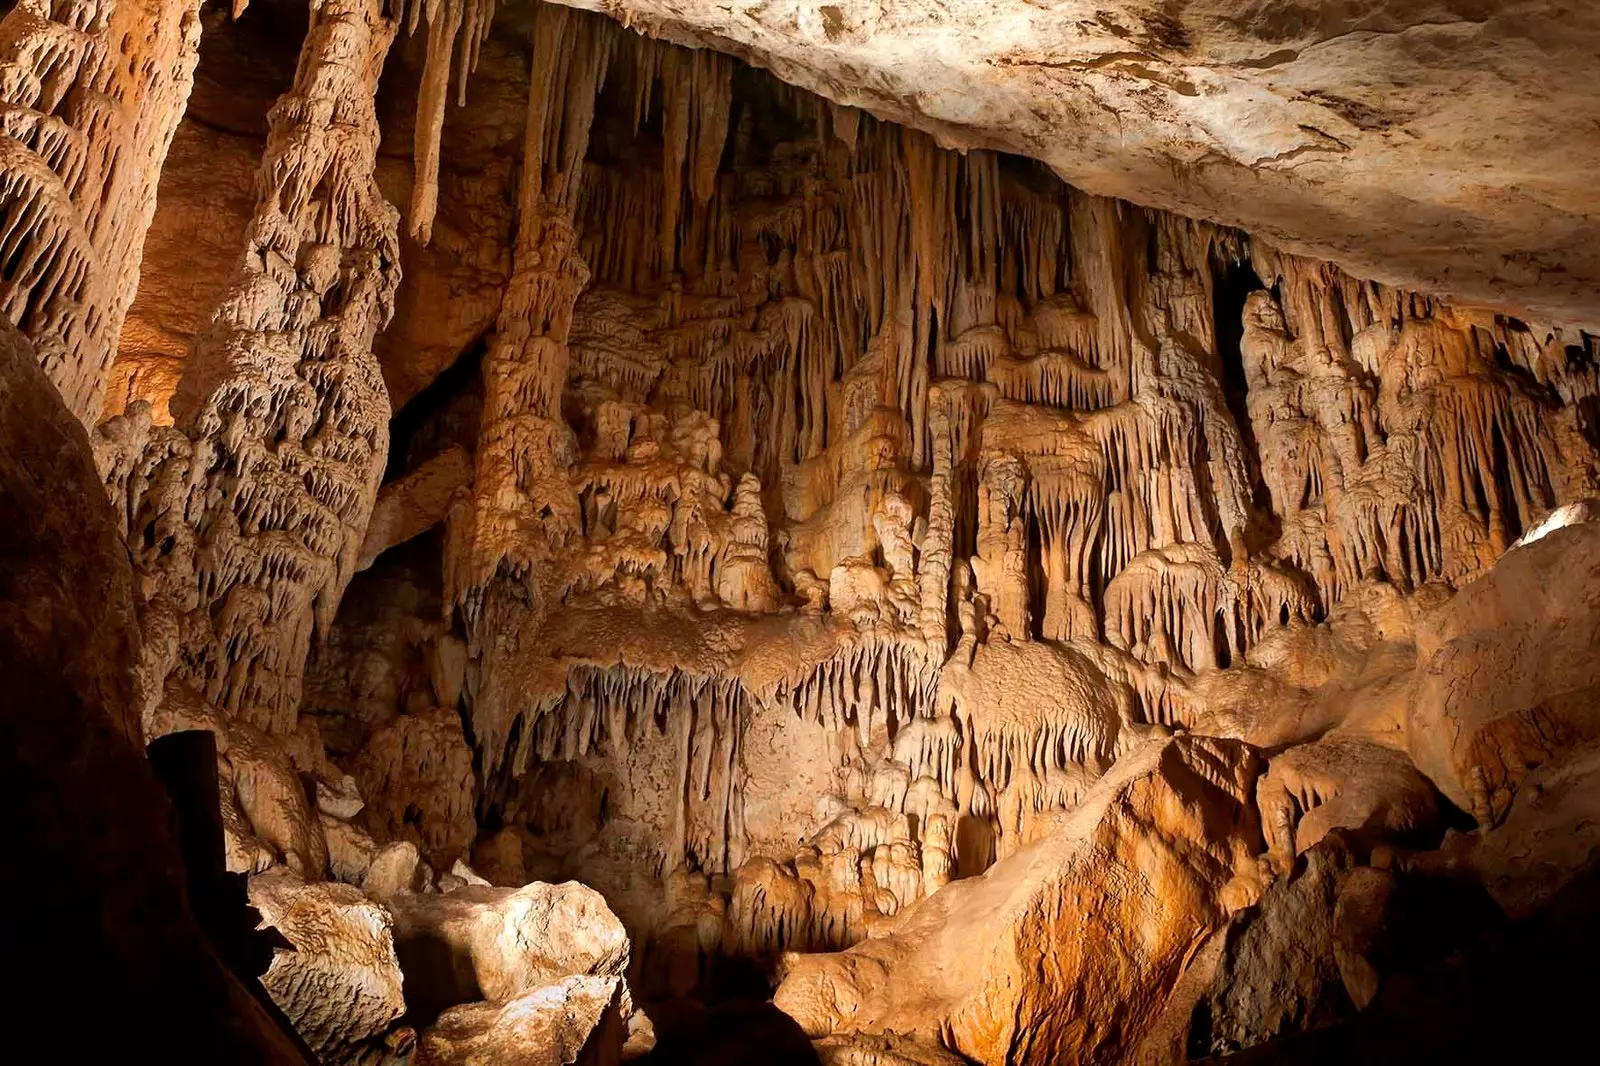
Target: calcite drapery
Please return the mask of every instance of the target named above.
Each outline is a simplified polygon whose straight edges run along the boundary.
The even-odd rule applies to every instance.
[[[0,21],[0,265],[0,308],[33,342],[41,362],[74,414],[91,426],[98,417],[123,318],[137,288],[144,237],[154,213],[156,187],[162,164],[186,104],[197,56],[200,0],[21,0]]]

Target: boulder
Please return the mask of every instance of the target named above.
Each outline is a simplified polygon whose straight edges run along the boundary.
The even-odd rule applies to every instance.
[[[354,885],[362,885],[379,850],[378,846],[363,829],[320,811],[319,818],[328,850],[330,873],[333,879]]]
[[[1363,737],[1336,732],[1312,743],[1295,746],[1273,757],[1257,784],[1257,800],[1271,858],[1281,873],[1291,869],[1294,857],[1313,847],[1333,829],[1358,830],[1373,842],[1410,839],[1437,826],[1440,816],[1436,790],[1414,767],[1405,753],[1388,748]]]
[[[625,930],[598,892],[570,881],[563,884],[533,883],[518,889],[468,886],[444,895],[397,894],[386,901],[394,917],[396,950],[407,979],[408,1003],[423,1018],[454,1005],[484,1000],[501,1003],[573,975],[621,977],[629,964],[630,944]]]
[[[379,849],[373,857],[361,882],[362,890],[373,899],[385,902],[400,894],[426,892],[429,882],[429,870],[423,862],[416,846],[408,841],[395,841]]]
[[[1590,746],[1532,771],[1524,781],[1501,825],[1476,837],[1466,859],[1466,866],[1484,885],[1495,902],[1512,918],[1528,917],[1555,897],[1565,886],[1591,868],[1600,854],[1600,746]]]
[[[1251,795],[1258,763],[1252,749],[1237,741],[1185,736],[1145,742],[1125,755],[1053,832],[976,877],[952,883],[898,917],[883,933],[842,953],[796,958],[774,999],[815,1040],[896,1035],[909,1043],[944,1048],[981,1063],[1117,1062],[1139,1044],[1192,953],[1233,911],[1256,900],[1260,835]]]
[[[1517,789],[1530,770],[1600,735],[1600,658],[1592,653],[1600,641],[1600,523],[1581,523],[1559,528],[1503,556],[1490,571],[1420,621],[1417,634],[1418,674],[1407,720],[1408,747],[1414,762],[1450,800],[1487,824],[1505,817]]]
[[[1503,920],[1480,886],[1461,876],[1444,876],[1393,861],[1399,853],[1387,844],[1367,850],[1362,833],[1337,828],[1299,857],[1293,875],[1277,879],[1266,889],[1258,905],[1237,915],[1221,937],[1220,954],[1205,976],[1206,990],[1193,1004],[1185,1044],[1189,1055],[1233,1053],[1341,1022],[1372,1003],[1396,979],[1437,963],[1479,932]]]
[[[261,912],[263,925],[278,930],[293,949],[277,951],[261,983],[324,1064],[356,1063],[382,1046],[406,1008],[389,913],[352,886],[329,882],[307,883],[282,866],[249,879],[249,900]]]
[[[584,976],[580,974],[523,993],[501,1004],[475,1003],[449,1007],[421,1037],[414,1066],[478,1066],[489,1062],[502,1066],[614,1066],[621,1061],[624,1030],[621,1003],[626,993],[621,977]]]
[[[1278,1036],[1330,1023],[1351,1012],[1334,952],[1334,914],[1343,885],[1357,861],[1340,842],[1332,841],[1308,850],[1298,876],[1278,879],[1266,889],[1257,907],[1239,916],[1230,927],[1207,994],[1201,999],[1189,1037],[1191,1052],[1224,1053],[1247,1048]]]
[[[224,713],[188,683],[169,676],[144,726],[146,742],[171,733],[192,730],[209,731],[216,739],[228,869],[237,873],[256,873],[281,860],[302,878],[317,880],[328,876],[329,855],[322,821],[289,752],[280,739]]]

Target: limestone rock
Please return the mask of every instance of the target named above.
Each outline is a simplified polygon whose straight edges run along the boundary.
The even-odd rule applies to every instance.
[[[1267,888],[1256,908],[1240,916],[1229,929],[1225,949],[1212,978],[1211,991],[1198,1008],[1202,1022],[1191,1028],[1190,1051],[1211,1054],[1241,1050],[1282,1035],[1329,1024],[1352,1010],[1334,953],[1334,917],[1341,889],[1356,862],[1344,846],[1324,846],[1308,850],[1303,868],[1293,877],[1280,879]]]
[[[386,903],[399,894],[424,892],[428,887],[431,879],[427,865],[423,862],[416,846],[408,841],[396,841],[378,849],[371,860],[361,882],[362,891],[374,899]]]
[[[471,456],[458,446],[450,448],[429,460],[402,479],[385,485],[380,489],[361,550],[359,567],[366,568],[384,551],[413,537],[443,521],[456,492],[470,484],[472,476]]]
[[[294,732],[313,632],[331,625],[337,601],[352,574],[386,456],[389,406],[370,343],[392,312],[397,275],[397,216],[372,179],[378,136],[372,98],[397,23],[383,7],[365,0],[336,0],[313,9],[293,83],[271,112],[266,150],[258,172],[257,207],[243,233],[250,253],[236,256],[234,276],[200,333],[171,403],[174,426],[156,426],[148,403],[136,402],[97,432],[97,462],[117,508],[152,609],[184,613],[164,667],[229,713],[273,735]]]
[[[1419,0],[1345,11],[1269,4],[1242,12],[1226,0],[1201,0],[1173,10],[1125,1],[1045,9],[1017,0],[962,6],[853,0],[827,5],[728,6],[707,2],[569,0],[674,39],[729,50],[840,105],[929,131],[943,146],[1002,149],[1042,160],[1066,180],[1097,194],[1220,220],[1354,270],[1481,303],[1538,305],[1568,321],[1595,321],[1596,261],[1572,233],[1593,233],[1581,206],[1587,175],[1562,146],[1592,143],[1582,122],[1599,90],[1591,79],[1564,77],[1594,51],[1600,17],[1539,0],[1471,10]],[[1552,198],[1459,196],[1447,185],[1410,180],[1437,165],[1440,173],[1482,173],[1485,190],[1537,182]],[[1493,265],[1451,251],[1450,232],[1466,232],[1495,253]],[[1553,249],[1536,265],[1511,251],[1525,247]],[[1558,264],[1568,279],[1558,286],[1546,271]],[[1468,72],[1493,72],[1493,90]],[[1133,127],[1145,132],[1136,142],[1123,137]]]
[[[1482,881],[1498,905],[1513,918],[1525,918],[1555,897],[1565,886],[1591,868],[1600,849],[1600,777],[1600,748],[1592,745],[1561,756],[1529,772],[1501,823],[1472,842],[1462,864]]]
[[[250,879],[250,901],[261,912],[263,925],[278,930],[293,948],[277,951],[262,984],[321,1060],[328,1063],[358,1063],[379,1046],[406,1008],[389,913],[351,886],[331,883],[308,883],[280,868]]]
[[[374,732],[351,766],[367,804],[361,819],[377,839],[410,841],[423,850],[430,861],[442,869],[468,852],[477,832],[474,810],[476,785],[472,753],[466,742],[458,713],[451,708],[434,708],[418,714],[404,714]]]
[[[1335,733],[1313,743],[1294,747],[1271,758],[1267,771],[1257,780],[1257,800],[1272,859],[1285,872],[1292,866],[1293,857],[1308,850],[1335,828],[1359,830],[1373,842],[1398,839],[1415,841],[1437,825],[1439,814],[1435,789],[1411,764],[1407,755],[1360,737]]]
[[[1583,523],[1559,529],[1502,557],[1492,571],[1422,620],[1417,634],[1419,677],[1408,720],[1408,744],[1415,763],[1454,803],[1487,825],[1504,817],[1521,782],[1532,769],[1600,735],[1600,663],[1591,652],[1600,638],[1600,523]]]
[[[319,812],[344,821],[349,821],[363,809],[364,803],[354,777],[342,774],[336,786],[320,779],[316,783],[316,804]]]
[[[480,876],[459,858],[451,867],[449,873],[462,881],[465,886],[476,887],[493,887],[490,881]]]
[[[195,728],[210,732],[217,738],[218,766],[230,871],[255,874],[275,862],[284,861],[297,875],[313,881],[327,876],[329,858],[323,823],[287,748],[277,739],[243,721],[232,720],[201,697],[189,684],[169,677],[160,701],[145,722],[145,741],[173,732]]]
[[[572,975],[621,977],[629,964],[630,944],[625,930],[596,891],[575,883],[554,885],[535,882],[518,889],[466,887],[444,895],[398,894],[385,900],[394,917],[396,947],[407,976],[407,992],[409,1005],[424,1016],[450,1006],[484,1000],[500,1003]]]
[[[470,1066],[487,1061],[511,1066],[614,1066],[621,1061],[624,1026],[620,1008],[625,983],[617,976],[572,976],[552,984],[526,991],[502,1003],[476,1003],[450,1007],[421,1036],[415,1066]]]
[[[330,878],[349,884],[361,886],[380,848],[370,836],[358,827],[320,811],[319,816],[328,850]]]
[[[14,633],[22,697],[108,712],[21,734],[27,785],[95,791],[71,741],[85,724],[129,742],[196,728],[215,736],[224,854],[291,942],[267,980],[328,1060],[405,1060],[423,1024],[439,1057],[612,1058],[632,1006],[627,967],[666,1005],[658,1056],[816,1050],[834,1062],[1140,1062],[1177,1055],[1190,1028],[1216,1050],[1276,1037],[1391,993],[1390,974],[1439,956],[1489,903],[1480,891],[1454,910],[1441,887],[1483,879],[1520,914],[1588,864],[1585,787],[1599,730],[1594,512],[1600,485],[1600,347],[1563,312],[1592,310],[1595,257],[1571,176],[1594,131],[1555,152],[1537,125],[1561,100],[1462,110],[1477,82],[1578,92],[1594,74],[1521,69],[1518,58],[1582,54],[1597,21],[1568,13],[1550,40],[1542,0],[1484,17],[1477,0],[1407,0],[1381,12],[1304,12],[1293,4],[1040,5],[584,3],[338,0],[198,15],[195,0],[22,0],[0,21],[0,309],[37,340],[39,373],[0,376],[18,452],[0,619]],[[45,374],[85,419],[95,412],[158,175],[171,196],[149,242],[151,278],[122,344],[128,401],[89,441],[113,517],[94,520],[80,433],[62,431]],[[1395,196],[1398,164],[1456,159],[1466,120],[1497,186],[1481,196],[1466,165]],[[161,172],[202,20],[211,46],[183,140]],[[830,92],[827,100],[724,55],[627,31],[694,33]],[[1343,83],[1405,67],[1407,79],[1462,88],[1445,100]],[[1524,300],[1490,310],[1433,294],[1445,285]],[[764,994],[781,974],[780,1003],[697,1009],[688,1001]],[[30,795],[28,818],[99,838]],[[1426,850],[1457,813],[1436,789],[1482,824]],[[1209,178],[1243,174],[1255,196],[1220,198]],[[595,991],[574,1014],[560,984]],[[1188,215],[1095,194],[1112,188]],[[1364,269],[1297,254],[1310,245]]]
[[[5,82],[0,101],[7,116],[0,142],[6,180],[0,188],[0,217],[7,219],[0,283],[4,316],[32,341],[37,356],[70,409],[90,427],[98,420],[121,325],[139,282],[141,251],[154,209],[158,180],[193,81],[199,33],[198,2],[131,2],[62,9],[38,3],[9,7],[3,20]],[[90,93],[97,102],[86,108],[62,103]],[[113,124],[104,120],[108,111],[120,116]]]
[[[946,1048],[978,1062],[1113,1062],[1134,1046],[1193,949],[1235,908],[1252,902],[1257,827],[1248,797],[1256,767],[1252,752],[1236,742],[1181,738],[1147,743],[1124,757],[1052,834],[995,865],[984,876],[950,884],[876,936],[841,954],[795,958],[774,1000],[814,1038],[895,1033]],[[1124,945],[1116,954],[1098,950],[1105,942]]]

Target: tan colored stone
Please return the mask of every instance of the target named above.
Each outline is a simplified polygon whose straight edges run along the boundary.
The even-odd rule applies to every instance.
[[[287,939],[293,950],[278,949],[262,981],[270,995],[324,1063],[358,1063],[379,1046],[406,1008],[388,912],[352,886],[328,883],[307,883],[281,868],[250,879],[250,902],[261,912],[263,924],[276,930]]]
[[[1592,654],[1600,635],[1600,612],[1594,607],[1600,582],[1600,524],[1584,523],[1560,529],[1501,558],[1492,571],[1422,620],[1418,630],[1418,682],[1408,717],[1408,746],[1417,765],[1454,803],[1487,824],[1503,818],[1528,771],[1600,735],[1600,661]]]
[[[425,1011],[481,1000],[501,1003],[574,974],[621,978],[629,963],[630,945],[626,932],[596,891],[574,883],[556,885],[533,883],[518,889],[466,887],[444,895],[397,894],[385,900],[394,917],[397,949],[406,973],[411,1007]]]
[[[795,958],[774,1000],[814,1038],[895,1033],[945,1047],[978,1062],[1113,1062],[1136,1045],[1190,954],[1231,911],[1252,902],[1257,829],[1249,796],[1255,770],[1255,755],[1236,742],[1183,738],[1149,742],[1120,761],[1050,835],[999,863],[980,878],[954,882],[874,937],[841,954]]]
[[[425,892],[430,887],[431,875],[416,846],[408,841],[396,841],[379,848],[373,855],[361,882],[362,891],[375,900],[387,903],[400,894]]]
[[[575,976],[532,990],[500,1004],[469,1004],[450,1008],[421,1036],[416,1066],[470,1066],[487,1061],[511,1066],[614,1066],[621,1061],[624,1024],[618,1007],[625,987],[619,977]]]

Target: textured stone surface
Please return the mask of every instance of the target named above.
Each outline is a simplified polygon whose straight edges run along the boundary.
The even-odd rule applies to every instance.
[[[1310,744],[1294,747],[1273,757],[1257,784],[1257,799],[1272,858],[1283,871],[1292,867],[1294,856],[1310,849],[1335,828],[1358,831],[1371,840],[1419,840],[1439,823],[1439,811],[1435,789],[1413,766],[1407,755],[1361,737],[1334,734]]]
[[[304,881],[281,867],[250,879],[250,901],[261,913],[263,924],[280,932],[293,950],[278,949],[261,983],[324,1063],[359,1063],[384,1045],[384,1039],[406,1008],[389,913],[349,885]]]
[[[99,418],[124,316],[139,284],[142,247],[151,222],[162,165],[192,86],[200,27],[198,0],[94,0],[61,8],[49,3],[13,3],[0,20],[0,104],[6,116],[0,132],[0,230],[0,313],[31,339],[37,356],[71,410],[90,426]]]
[[[1593,324],[1600,320],[1597,222],[1589,192],[1597,137],[1588,119],[1600,94],[1600,76],[1588,59],[1600,44],[1600,10],[1546,1],[1411,0],[1330,6],[1293,0],[1204,0],[1176,5],[1148,0],[1078,0],[1042,5],[1016,0],[844,0],[824,6],[798,2],[719,4],[703,0],[568,0],[672,37],[721,47],[838,102],[931,131],[947,144],[1002,148],[1046,161],[1067,181],[1092,192],[1223,221],[1372,277],[1485,302],[1538,308],[1541,314]]]
[[[1503,822],[1477,840],[1465,858],[1465,866],[1481,879],[1496,903],[1514,918],[1528,917],[1591,868],[1600,854],[1600,748],[1591,746],[1562,754],[1530,772],[1519,789]]]
[[[1257,829],[1248,796],[1254,773],[1254,754],[1236,742],[1184,739],[1150,742],[1120,761],[1053,833],[975,878],[950,884],[878,935],[841,954],[795,959],[774,1000],[815,1038],[860,1033],[917,1036],[983,1063],[1116,1062],[1136,1045],[1190,954],[1224,919],[1227,907],[1252,903]]]
[[[1418,632],[1419,679],[1408,719],[1409,746],[1417,765],[1454,803],[1486,823],[1503,818],[1515,792],[1530,770],[1600,735],[1600,663],[1593,651],[1600,636],[1600,523],[1583,523],[1562,528],[1506,555],[1491,572],[1421,621]]]
[[[1311,849],[1292,878],[1281,878],[1266,889],[1257,907],[1243,915],[1229,927],[1224,950],[1213,976],[1211,990],[1197,1008],[1201,1019],[1191,1027],[1189,1052],[1205,1054],[1225,1053],[1256,1045],[1278,1036],[1326,1025],[1353,1012],[1334,953],[1336,905],[1355,862],[1347,848],[1336,846]]]
[[[468,887],[443,895],[400,894],[386,901],[394,916],[396,945],[407,976],[408,1003],[426,1015],[454,1005],[483,1000],[501,1002],[575,974],[619,978],[629,965],[630,945],[624,929],[597,892],[576,883],[556,884],[533,883],[517,889]]]
[[[498,1004],[471,1004],[448,1008],[420,1038],[416,1066],[471,1066],[490,1062],[518,1066],[612,1066],[621,1061],[624,1024],[619,1008],[625,985],[619,977],[575,976],[531,990]]]
[[[8,323],[0,320],[0,509],[12,519],[0,524],[0,672],[6,688],[0,703],[0,800],[15,819],[7,844],[7,862],[49,879],[47,892],[17,876],[0,886],[9,973],[8,1011],[25,1018],[60,1016],[63,992],[92,965],[103,994],[91,1023],[47,1035],[57,1056],[104,1062],[141,1048],[176,1060],[301,1065],[305,1058],[207,944],[185,901],[185,872],[173,829],[173,811],[143,756],[135,673],[138,645],[131,569],[117,543],[116,523],[94,474],[87,436],[47,378],[30,347]],[[25,1044],[47,1036],[37,1032],[18,1036]]]
[[[193,344],[230,280],[256,201],[256,174],[266,141],[268,108],[292,80],[298,35],[304,34],[305,15],[272,1],[252,6],[237,19],[221,9],[204,9],[194,87],[163,166],[154,215],[144,244],[140,283],[125,322],[111,370],[105,412],[119,414],[135,399],[149,400],[158,423],[171,423],[168,405]]]

